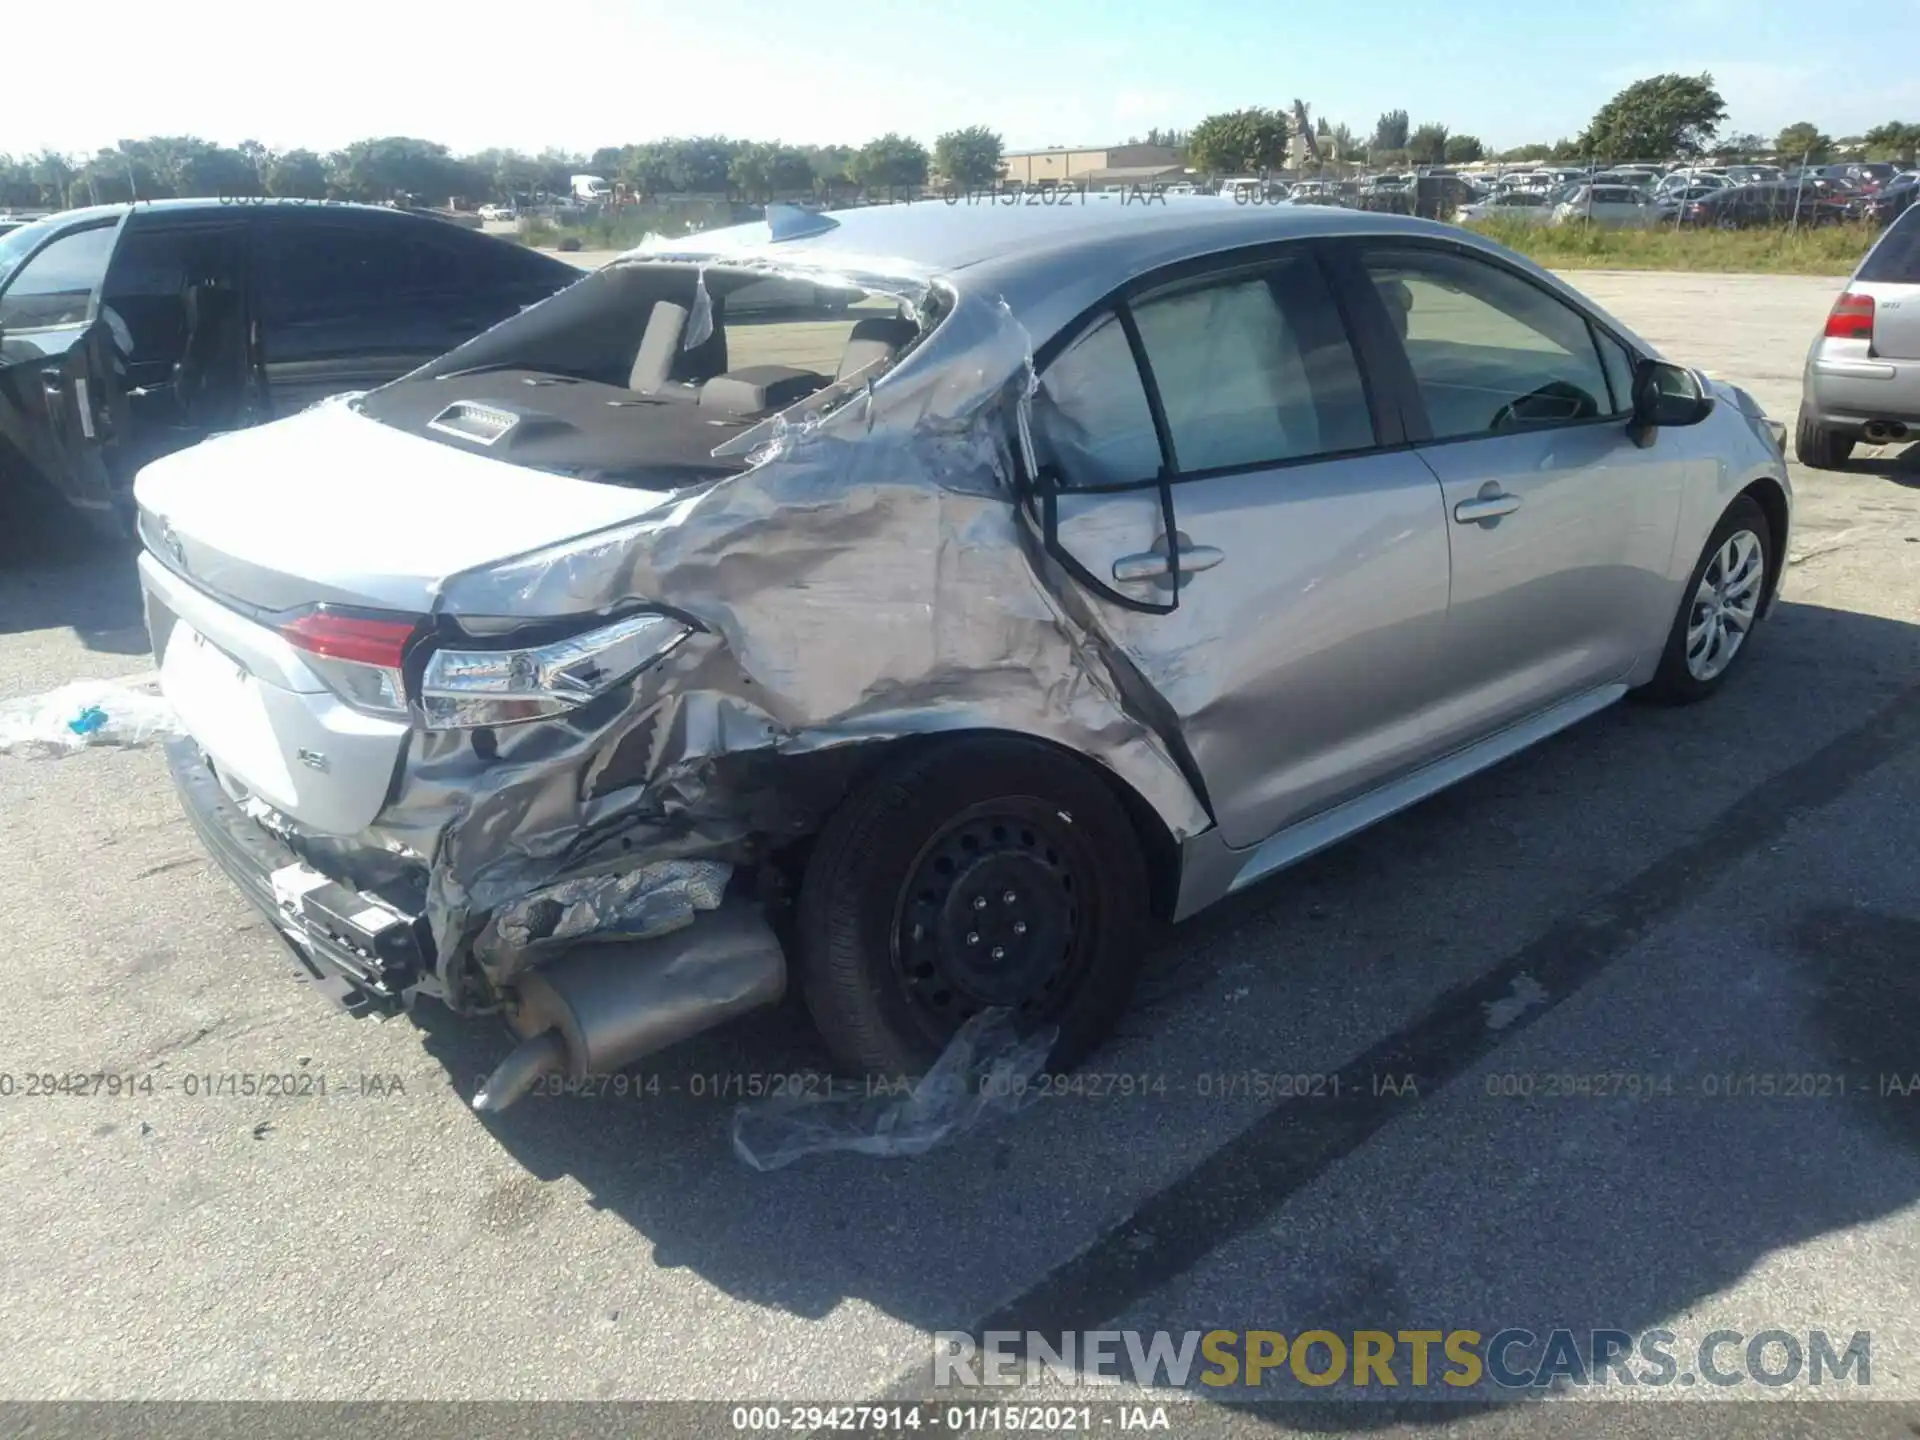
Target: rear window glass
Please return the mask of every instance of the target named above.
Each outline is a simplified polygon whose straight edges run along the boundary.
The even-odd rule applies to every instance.
[[[1860,280],[1869,282],[1920,283],[1920,206],[1908,210],[1888,229],[1866,258],[1858,274]]]

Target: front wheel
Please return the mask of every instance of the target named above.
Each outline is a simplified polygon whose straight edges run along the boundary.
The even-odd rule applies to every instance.
[[[1713,531],[1690,578],[1654,679],[1645,687],[1648,698],[1671,704],[1691,703],[1712,694],[1726,679],[1757,623],[1776,560],[1772,552],[1771,531],[1763,511],[1753,499],[1743,495],[1732,504]]]
[[[882,770],[844,802],[818,839],[801,885],[795,957],[807,1006],[835,1059],[852,1071],[886,1077],[922,1075],[965,1021],[986,1009],[1004,1009],[1022,1032],[1058,1027],[1050,1064],[1070,1068],[1106,1038],[1131,998],[1148,920],[1148,871],[1128,815],[1106,783],[1083,762],[1033,740],[986,735],[932,743]]]

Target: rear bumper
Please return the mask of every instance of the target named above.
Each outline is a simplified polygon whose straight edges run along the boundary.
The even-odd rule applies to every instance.
[[[1920,424],[1920,360],[1882,358],[1844,359],[1817,357],[1806,368],[1804,391],[1807,408],[1822,426],[1843,433],[1855,433],[1872,421],[1900,422],[1912,427]]]
[[[286,942],[301,972],[332,1000],[351,1013],[394,1013],[404,1008],[412,991],[434,979],[434,949],[425,920],[385,900],[336,882],[305,865],[286,843],[254,822],[228,795],[193,741],[178,738],[165,743],[168,765],[187,817],[209,851],[249,901],[263,912]]]

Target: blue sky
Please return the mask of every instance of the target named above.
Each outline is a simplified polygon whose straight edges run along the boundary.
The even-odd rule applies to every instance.
[[[429,6],[414,0],[329,0],[323,8],[239,0],[97,0],[85,9],[86,58],[78,73],[73,8],[24,2],[9,8],[0,151],[87,150],[125,136],[165,133],[328,149],[364,135],[405,132],[469,150],[491,146],[588,148],[673,134],[712,133],[804,143],[857,143],[890,128],[930,141],[944,129],[984,122],[1014,147],[1107,144],[1155,126],[1188,126],[1212,111],[1306,99],[1314,113],[1367,132],[1380,111],[1397,107],[1502,147],[1577,133],[1597,106],[1630,80],[1662,71],[1712,71],[1730,107],[1729,128],[1771,134],[1804,118],[1839,136],[1890,119],[1920,120],[1920,66],[1890,58],[1920,31],[1920,0],[1602,0],[1598,4],[1520,5],[1508,0],[1320,0],[1274,5],[1251,0],[918,0],[834,6],[765,0],[472,0]]]

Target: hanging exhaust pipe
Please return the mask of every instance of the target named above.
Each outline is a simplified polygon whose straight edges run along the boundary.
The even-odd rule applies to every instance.
[[[616,1072],[639,1059],[748,1011],[779,1002],[786,990],[786,961],[778,941],[757,904],[730,901],[682,929],[650,941],[586,943],[518,980],[518,1001],[508,1018],[522,1040],[485,1081],[471,1102],[477,1111],[498,1113],[522,1097],[548,1075],[563,1074],[572,1082]]]

